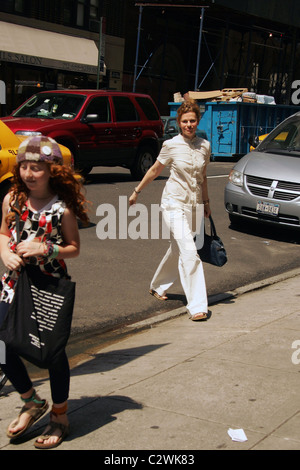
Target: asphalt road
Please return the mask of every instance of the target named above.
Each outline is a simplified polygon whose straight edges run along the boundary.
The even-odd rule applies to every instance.
[[[70,273],[77,284],[77,291],[72,334],[105,332],[113,327],[143,319],[185,305],[185,300],[180,283],[176,283],[168,294],[170,300],[161,303],[148,294],[149,283],[157,266],[169,245],[166,239],[151,239],[149,219],[149,233],[147,238],[133,239],[128,233],[135,234],[140,230],[145,237],[145,226],[151,205],[158,205],[165,182],[168,175],[168,170],[141,193],[139,198],[142,214],[130,215],[128,211],[128,197],[136,184],[131,178],[129,171],[118,168],[95,168],[89,176],[85,186],[88,198],[91,202],[91,226],[80,230],[81,240],[81,254],[79,258],[67,261]],[[205,271],[208,295],[223,293],[236,288],[300,266],[299,233],[248,225],[238,230],[232,228],[224,208],[223,195],[229,172],[233,165],[233,162],[213,162],[208,166],[209,192],[214,221],[218,232],[224,243],[228,256],[228,263],[222,268],[205,265]],[[106,229],[110,238],[103,239]],[[111,239],[116,226],[115,238]]]

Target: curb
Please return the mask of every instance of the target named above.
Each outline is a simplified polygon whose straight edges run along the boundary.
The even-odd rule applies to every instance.
[[[103,333],[99,333],[76,340],[70,341],[67,346],[67,353],[70,363],[71,369],[79,363],[93,356],[94,352],[98,351],[106,346],[117,342],[130,336],[151,328],[159,324],[179,317],[187,314],[186,307],[181,307],[148,318],[131,324],[120,326]],[[234,290],[212,295],[208,297],[208,305],[210,306],[229,299],[235,298],[239,296],[265,288],[272,285],[295,277],[300,276],[300,267],[278,275],[236,288]],[[36,370],[33,365],[33,375],[40,377],[44,375],[41,369]],[[28,363],[28,370],[32,368]]]
[[[210,306],[229,299],[252,292],[295,277],[300,276],[300,267],[281,274],[259,281],[239,287],[231,291],[212,295],[208,297],[208,305]],[[180,316],[186,313],[186,307],[180,307],[180,308],[155,316],[149,318],[114,330],[115,332],[122,331],[123,334],[137,332],[146,328],[150,328],[154,325]]]

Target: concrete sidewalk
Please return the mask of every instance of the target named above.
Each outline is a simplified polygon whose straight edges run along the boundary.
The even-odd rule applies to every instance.
[[[205,322],[193,322],[181,311],[176,311],[141,324],[130,326],[116,342],[104,345],[81,356],[79,364],[73,361],[69,407],[71,434],[56,450],[185,450],[278,450],[300,450],[300,397],[299,393],[300,351],[300,269],[281,276],[276,277],[229,294],[210,307],[211,317]],[[32,450],[34,438],[40,434],[47,422],[47,415],[34,425],[18,444],[10,444],[5,433],[6,427],[19,411],[21,402],[9,383],[0,399],[1,421],[0,450]],[[48,379],[37,378],[35,385],[42,397],[50,399]],[[234,442],[228,435],[228,428],[243,429],[247,437],[245,442]]]

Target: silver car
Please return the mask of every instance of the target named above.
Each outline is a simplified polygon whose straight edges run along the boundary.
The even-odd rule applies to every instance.
[[[258,145],[256,149],[241,158],[231,171],[224,195],[225,208],[232,223],[237,223],[243,220],[253,220],[268,224],[300,229],[300,111],[285,120],[280,124]]]

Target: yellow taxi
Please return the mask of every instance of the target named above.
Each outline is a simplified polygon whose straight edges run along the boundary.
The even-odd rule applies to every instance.
[[[255,145],[253,145],[254,140],[252,140],[252,146],[250,142],[250,151],[253,151],[266,137],[270,134],[264,134],[257,137],[255,137]],[[286,131],[278,135],[275,140],[282,141],[283,141],[286,139],[287,135]]]
[[[27,136],[15,135],[0,119],[0,203],[1,203],[8,190],[10,186],[10,182],[13,175],[12,170],[15,164],[16,160],[17,151],[21,141],[27,138]],[[64,164],[68,165],[73,166],[73,159],[72,154],[68,148],[63,146],[59,144],[62,155],[63,156]]]

